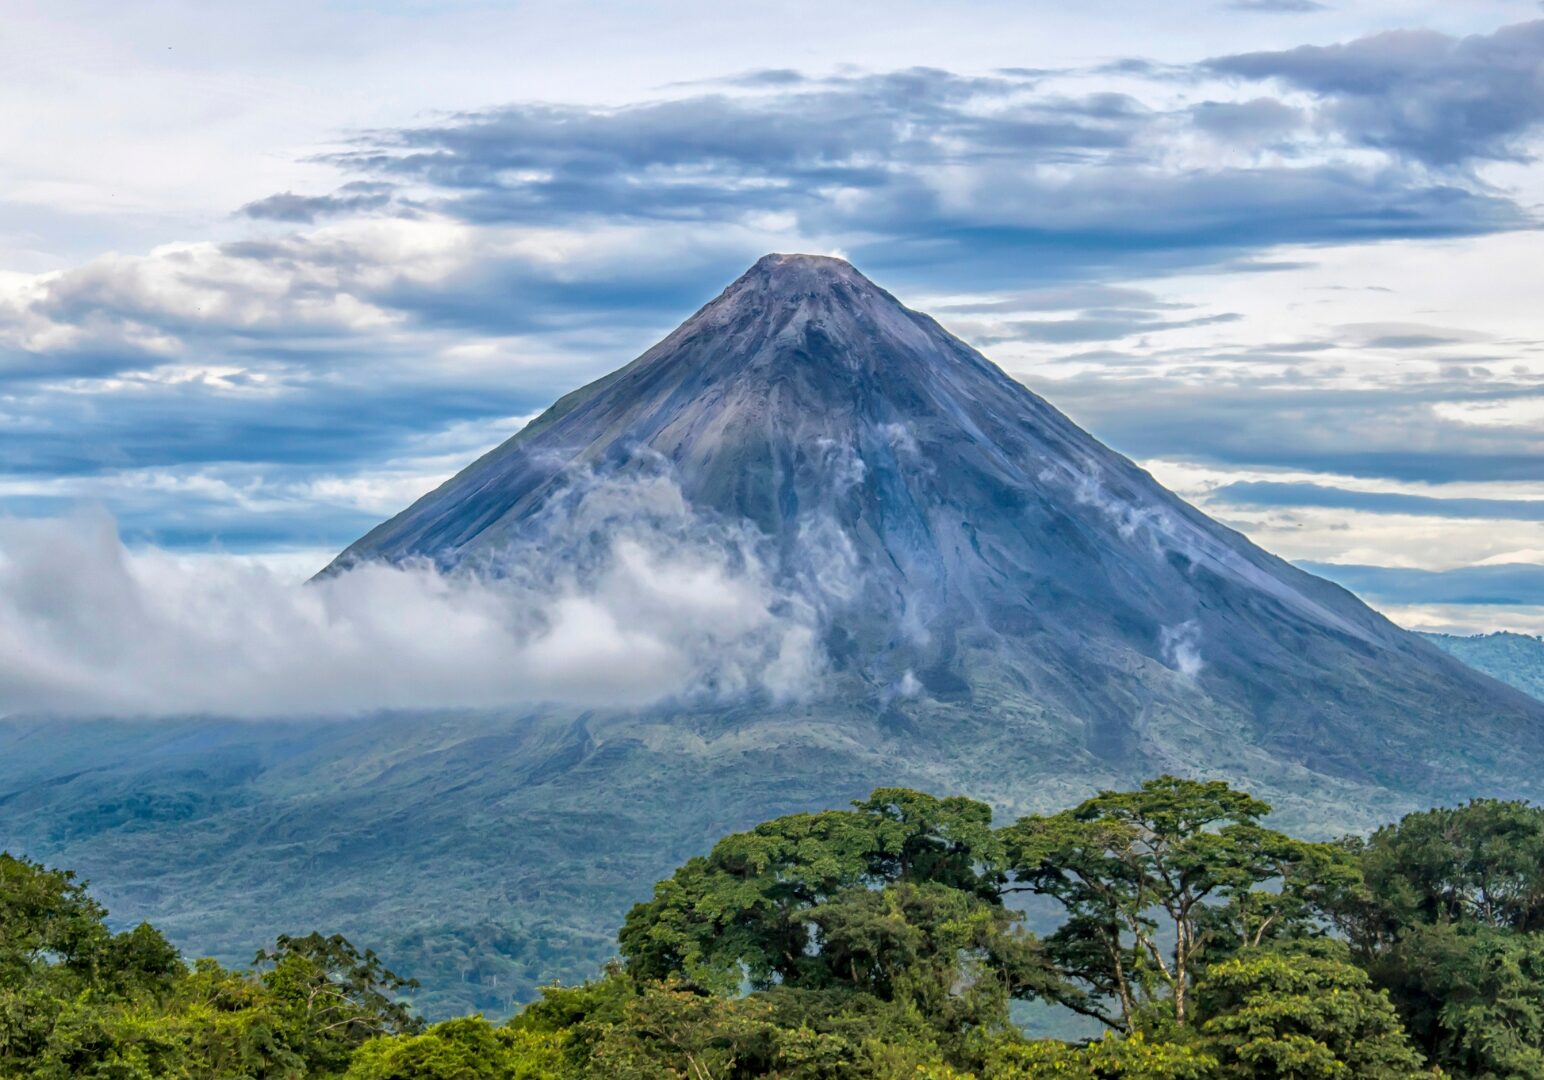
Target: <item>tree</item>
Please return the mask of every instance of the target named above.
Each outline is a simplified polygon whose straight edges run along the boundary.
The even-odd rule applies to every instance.
[[[1377,959],[1372,970],[1379,984],[1387,987],[1416,1042],[1429,1059],[1456,1076],[1530,1080],[1544,1075],[1544,934],[1523,934],[1482,926],[1441,924],[1407,928],[1395,945]]]
[[[1221,1064],[1221,1076],[1241,1080],[1310,1080],[1327,1077],[1348,1080],[1407,1080],[1422,1074],[1422,1059],[1410,1045],[1388,996],[1372,988],[1365,972],[1325,949],[1316,953],[1254,950],[1210,967],[1198,987],[1197,998],[1204,1044]]]
[[[116,935],[106,926],[106,910],[93,899],[72,872],[48,869],[40,864],[0,852],[0,1076],[26,1071],[41,1075],[84,1075],[112,1052],[102,1023],[115,1000],[162,993],[185,970],[177,953],[161,934],[146,924]]]
[[[399,991],[418,986],[415,980],[403,979],[385,967],[373,951],[360,951],[340,935],[326,936],[314,933],[302,937],[280,936],[272,949],[259,952],[254,962],[261,973],[260,982],[275,999],[277,1007],[296,1037],[301,1054],[313,1068],[336,1071],[346,1068],[353,1049],[378,1035],[417,1033],[424,1025],[396,995]]]
[[[586,1075],[611,1080],[655,1080],[672,1076],[690,1080],[723,1080],[767,1076],[797,1080],[839,1076],[857,1077],[852,1046],[840,1037],[779,1023],[774,1002],[760,995],[732,999],[677,984],[647,986],[628,1004],[621,1023],[608,1025],[594,1038]]]
[[[105,925],[106,910],[89,896],[84,884],[70,871],[50,870],[36,863],[0,852],[0,986],[15,987],[44,965],[57,965],[81,976],[91,976],[111,937]]]
[[[1519,802],[1476,800],[1466,805],[1411,814],[1362,841],[1347,842],[1360,859],[1366,887],[1343,894],[1328,907],[1352,947],[1352,955],[1390,995],[1414,1041],[1429,1059],[1457,1076],[1520,1078],[1544,1076],[1544,809]]]
[[[1219,781],[1199,782],[1164,775],[1131,792],[1104,792],[1066,812],[1025,818],[1002,831],[1014,888],[1053,898],[1065,910],[1066,922],[1044,943],[1050,960],[1078,987],[1060,997],[1065,1005],[1130,1033],[1161,1003],[1181,1026],[1189,1019],[1188,995],[1205,950],[1257,945],[1268,939],[1311,930],[1317,895],[1355,881],[1355,867],[1347,853],[1328,845],[1308,844],[1259,825],[1270,806]]]
[[[1355,947],[1370,956],[1394,941],[1405,928],[1419,924],[1475,924],[1526,933],[1544,931],[1544,808],[1517,801],[1475,800],[1462,807],[1435,809],[1405,816],[1399,823],[1383,827],[1364,842],[1348,842],[1358,856],[1367,889],[1338,910],[1345,931]]]
[[[942,1031],[952,1034],[1004,1024],[1008,999],[1049,993],[1051,980],[1034,940],[1002,902],[1002,849],[986,805],[961,798],[940,799],[904,789],[881,789],[852,810],[782,817],[720,841],[706,858],[693,859],[657,887],[653,899],[632,909],[619,937],[629,973],[641,980],[683,979],[725,994],[780,986],[812,990],[837,988],[915,1007]]]
[[[0,1077],[23,1076],[40,1080],[150,1080],[168,1076],[282,1078],[341,1074],[355,1048],[378,1036],[416,1033],[423,1025],[395,995],[417,984],[397,977],[370,951],[361,952],[340,936],[283,937],[256,958],[261,974],[228,971],[210,959],[189,968],[162,934],[145,924],[115,935],[106,924],[107,912],[72,874],[0,853]]]

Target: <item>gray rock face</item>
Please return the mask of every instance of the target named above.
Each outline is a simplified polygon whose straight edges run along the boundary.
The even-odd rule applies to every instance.
[[[1477,766],[1509,787],[1517,750],[1544,761],[1544,712],[1537,703],[1465,667],[1384,619],[1342,589],[1290,566],[1192,508],[927,317],[906,308],[841,259],[770,254],[665,339],[628,365],[562,399],[526,429],[348,548],[327,572],[367,559],[429,558],[443,566],[488,565],[562,509],[577,476],[670,473],[696,512],[752,522],[766,538],[778,576],[819,606],[837,694],[913,724],[926,702],[1031,709],[1048,721],[1062,747],[1121,771],[1213,767],[1243,748],[1326,776],[1432,794],[1463,790]]]

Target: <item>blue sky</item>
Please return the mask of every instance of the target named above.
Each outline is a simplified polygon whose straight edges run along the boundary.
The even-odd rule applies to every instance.
[[[634,357],[767,250],[840,253],[913,306],[924,309],[1195,503],[1279,553],[1345,581],[1408,625],[1544,630],[1544,312],[1539,286],[1544,169],[1544,9],[1532,0],[1426,3],[1242,0],[1179,6],[1144,3],[590,4],[425,3],[10,5],[0,56],[0,403],[0,514],[43,519],[103,506],[131,544],[261,559],[300,574],[494,444],[561,393]]]

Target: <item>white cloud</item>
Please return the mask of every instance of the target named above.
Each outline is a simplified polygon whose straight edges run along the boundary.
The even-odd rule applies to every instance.
[[[1471,635],[1504,631],[1544,636],[1544,608],[1536,606],[1476,605],[1440,605],[1391,605],[1380,608],[1384,614],[1399,625],[1415,631]]]
[[[663,533],[618,534],[572,563],[572,551],[521,552],[520,576],[486,577],[371,564],[306,586],[258,561],[229,556],[176,556],[157,549],[129,550],[121,543],[111,518],[99,515],[37,521],[0,520],[0,712],[100,715],[208,714],[234,717],[351,714],[389,708],[479,707],[554,701],[589,705],[642,705],[674,698],[717,698],[757,691],[793,697],[810,687],[820,665],[815,635],[805,608],[776,592],[759,563],[706,529],[701,542]]]
[[[1201,626],[1196,620],[1189,620],[1176,626],[1161,628],[1160,641],[1165,659],[1184,676],[1195,679],[1205,665],[1200,650],[1201,642]]]

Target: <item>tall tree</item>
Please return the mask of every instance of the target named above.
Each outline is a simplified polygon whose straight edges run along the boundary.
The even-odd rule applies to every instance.
[[[1190,1018],[1189,993],[1205,950],[1241,947],[1312,927],[1315,896],[1355,879],[1355,869],[1346,853],[1329,845],[1308,844],[1260,825],[1270,806],[1219,781],[1201,782],[1166,776],[1145,783],[1138,791],[1102,793],[1072,809],[1054,815],[1026,817],[1001,832],[1015,888],[1054,899],[1065,911],[1065,923],[1044,942],[1049,959],[1079,988],[1061,997],[1070,1008],[1130,1032],[1159,1006],[1180,1026]]]
[[[424,1024],[397,995],[419,985],[388,970],[372,950],[360,951],[342,936],[314,933],[298,937],[281,935],[273,948],[259,952],[254,962],[260,972],[261,983],[277,1001],[277,1006],[298,1043],[300,1052],[314,1068],[341,1072],[355,1048],[377,1035],[417,1033]]]

